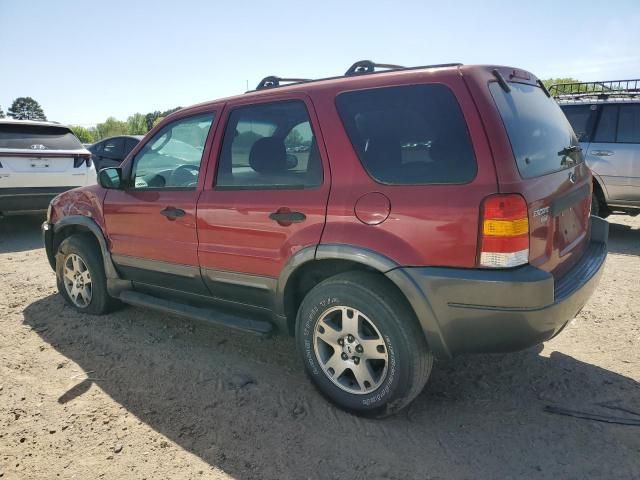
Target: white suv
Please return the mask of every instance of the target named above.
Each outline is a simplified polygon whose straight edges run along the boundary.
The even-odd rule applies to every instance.
[[[96,173],[91,161],[91,155],[69,128],[58,123],[34,121],[8,120],[2,119],[0,123],[0,215],[33,213],[47,209],[51,199],[61,192],[77,187],[96,183]]]

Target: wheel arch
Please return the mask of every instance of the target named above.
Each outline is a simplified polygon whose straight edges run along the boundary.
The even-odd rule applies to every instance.
[[[428,345],[436,357],[449,359],[450,355],[444,343],[437,320],[427,299],[417,286],[395,261],[376,252],[363,248],[346,245],[330,244],[332,245],[320,245],[316,248],[311,247],[302,250],[292,257],[283,270],[277,284],[275,312],[286,326],[288,333],[293,335],[298,308],[304,297],[316,284],[330,277],[346,271],[360,270],[377,273],[387,281],[390,287],[395,289],[407,302],[419,322]]]

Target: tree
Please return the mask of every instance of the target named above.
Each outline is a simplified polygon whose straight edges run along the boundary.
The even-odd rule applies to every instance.
[[[159,124],[164,118],[163,116],[159,116],[154,119],[152,123],[152,128]]]
[[[113,117],[108,117],[105,122],[101,123],[96,126],[96,131],[97,129],[99,139],[120,135],[124,135],[128,134],[128,126],[126,122],[120,121]]]
[[[4,112],[0,106],[0,119],[5,118],[5,116]]]
[[[90,129],[80,126],[71,126],[70,128],[82,143],[95,143],[97,139],[97,133],[94,129]]]
[[[565,77],[567,78],[550,78],[542,81],[546,88],[549,89],[552,85],[556,84],[571,83],[577,83],[581,81],[570,77]],[[552,96],[557,94],[557,92],[553,91],[551,92],[550,92]]]
[[[140,113],[136,113],[128,118],[127,123],[128,133],[132,135],[142,135],[146,134],[148,130],[147,128],[146,119],[145,115]]]
[[[8,111],[8,115],[13,118],[19,120],[45,120],[47,119],[39,103],[31,97],[20,97],[15,99]]]

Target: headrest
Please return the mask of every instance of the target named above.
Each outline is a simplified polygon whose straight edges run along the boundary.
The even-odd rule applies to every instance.
[[[252,169],[259,173],[284,173],[287,169],[286,149],[283,141],[277,138],[271,137],[266,137],[256,141],[252,147],[250,152],[249,163]]]

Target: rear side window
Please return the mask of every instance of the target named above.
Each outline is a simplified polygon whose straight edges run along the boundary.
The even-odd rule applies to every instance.
[[[477,167],[466,123],[455,96],[446,86],[435,84],[380,88],[342,93],[337,98],[337,107],[346,131],[362,164],[369,174],[378,182],[392,185],[447,184],[467,183],[476,176]]]
[[[48,150],[75,150],[84,148],[75,135],[67,127],[33,125],[19,124],[0,124],[0,148],[19,149]]]
[[[594,141],[600,143],[615,143],[618,112],[618,105],[604,105],[598,123],[597,129],[594,137]]]
[[[640,104],[635,104],[633,105],[621,105],[619,111],[619,116],[617,134],[617,142],[624,143],[640,143]]]
[[[500,113],[508,135],[520,174],[524,178],[532,178],[568,168],[584,161],[582,154],[578,147],[578,140],[566,117],[556,102],[545,94],[541,88],[532,85],[517,83],[509,83],[510,92],[505,92],[497,82],[491,82],[489,88]]]
[[[569,106],[563,106],[562,108],[577,137],[580,142],[589,142],[590,140],[593,123],[597,109],[596,105],[573,105]]]

